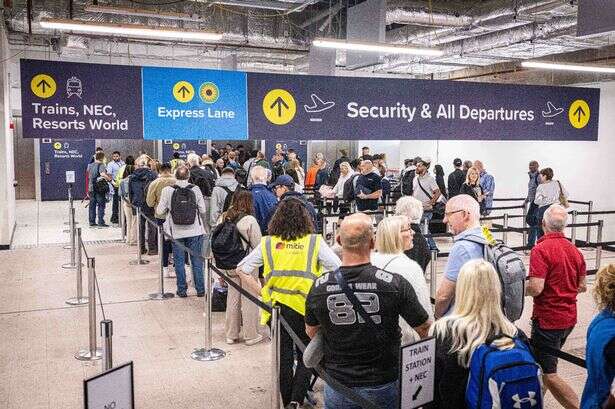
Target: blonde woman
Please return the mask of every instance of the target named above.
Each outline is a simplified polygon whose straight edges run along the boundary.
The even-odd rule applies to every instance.
[[[468,169],[466,177],[466,181],[462,185],[460,189],[460,194],[465,194],[469,195],[475,199],[479,203],[480,209],[480,213],[484,215],[485,207],[485,196],[482,188],[480,185],[480,173],[476,167],[472,167]]]
[[[377,229],[375,248],[377,252],[371,254],[371,263],[380,269],[400,275],[411,284],[421,305],[429,315],[429,319],[433,321],[433,311],[428,288],[421,268],[417,263],[406,256],[403,252],[411,249],[413,245],[413,237],[414,233],[410,225],[410,220],[404,216],[390,216],[380,222]],[[418,334],[400,317],[400,326],[402,330],[402,344],[419,340]]]
[[[343,194],[344,186],[345,182],[351,178],[356,172],[352,168],[348,162],[340,162],[340,175],[338,180],[333,189],[335,196],[339,198],[343,198]]]
[[[429,334],[436,337],[436,359],[434,408],[465,408],[465,392],[468,379],[470,359],[474,351],[490,337],[500,334],[514,337],[519,334],[522,339],[526,337],[504,316],[501,306],[501,287],[498,275],[491,264],[483,260],[470,260],[461,268],[456,285],[454,312],[436,321]],[[506,342],[496,341],[497,346],[506,347]],[[508,341],[510,347],[513,343]]]
[[[594,284],[594,298],[598,307],[601,311],[593,320],[588,329],[586,347],[587,379],[581,401],[581,409],[599,409],[605,407],[614,407],[608,405],[615,405],[615,390],[612,386],[615,375],[615,292],[615,264],[611,263],[601,268],[596,275],[596,280]]]

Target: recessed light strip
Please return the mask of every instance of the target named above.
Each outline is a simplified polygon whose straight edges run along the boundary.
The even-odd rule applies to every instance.
[[[117,36],[158,38],[194,41],[220,41],[222,38],[222,34],[193,30],[179,30],[160,27],[153,28],[148,26],[128,24],[98,23],[85,22],[73,20],[51,19],[42,18],[39,23],[42,28],[86,33],[116,35]]]
[[[440,50],[428,48],[423,48],[403,46],[394,45],[379,43],[374,43],[352,42],[342,40],[326,39],[314,39],[311,45],[318,47],[341,49],[356,51],[377,52],[393,54],[404,54],[430,56],[442,56],[443,52]]]
[[[545,62],[529,61],[525,61],[521,63],[521,67],[531,68],[535,68],[552,70],[573,71],[581,72],[602,73],[615,73],[615,67],[594,66],[571,64],[549,63]]]

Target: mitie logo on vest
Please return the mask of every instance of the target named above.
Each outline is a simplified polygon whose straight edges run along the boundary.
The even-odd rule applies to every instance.
[[[276,250],[281,250],[285,249],[292,250],[303,250],[305,246],[303,244],[297,243],[290,243],[278,242],[275,247]]]

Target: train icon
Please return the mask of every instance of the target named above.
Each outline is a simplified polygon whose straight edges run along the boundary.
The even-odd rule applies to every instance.
[[[83,92],[81,80],[79,78],[73,76],[73,77],[69,78],[66,83],[66,87],[67,97],[69,98],[74,95],[75,95],[80,98],[82,97],[82,92]]]

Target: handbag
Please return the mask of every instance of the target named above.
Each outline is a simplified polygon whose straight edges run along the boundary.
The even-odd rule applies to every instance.
[[[560,190],[559,196],[558,198],[561,205],[566,208],[570,207],[569,201],[568,200],[565,195],[564,195],[562,186],[559,180],[557,182],[559,186]]]

